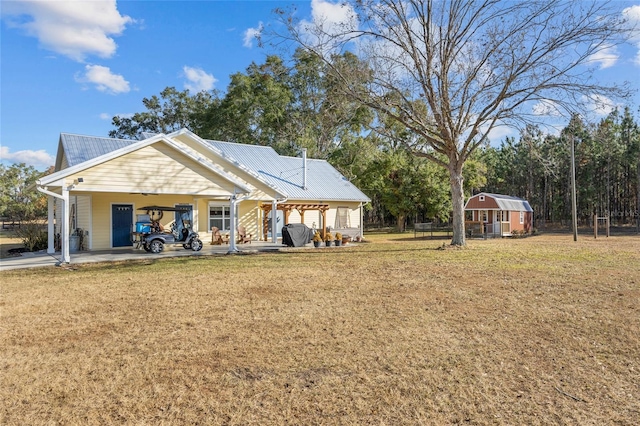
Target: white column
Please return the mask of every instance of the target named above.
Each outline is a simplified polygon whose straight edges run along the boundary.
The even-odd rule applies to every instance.
[[[230,199],[230,235],[229,248],[228,252],[231,253],[238,252],[236,244],[236,229],[237,225],[236,210],[237,201],[235,193]]]
[[[55,238],[54,215],[54,197],[50,196],[47,196],[48,202],[48,244],[47,253],[51,254],[55,253]]]
[[[62,190],[62,207],[61,230],[61,257],[60,261],[63,263],[70,263],[69,244],[69,221],[70,217],[69,198],[69,192],[67,188],[63,187]]]
[[[277,200],[273,200],[272,203],[272,223],[271,227],[272,239],[272,243],[277,243]]]

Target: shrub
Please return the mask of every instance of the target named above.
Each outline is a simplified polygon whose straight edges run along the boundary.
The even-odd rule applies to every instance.
[[[337,232],[335,235],[335,240],[342,240],[342,238],[343,238],[341,233]]]
[[[30,222],[29,223],[25,223],[16,231],[16,235],[20,238],[26,249],[32,252],[46,249],[48,245],[48,233],[41,224]]]
[[[325,242],[329,241],[333,241],[333,236],[330,232],[326,232],[324,240]]]
[[[316,242],[321,242],[322,240],[321,234],[320,233],[316,231],[313,237],[313,241]]]

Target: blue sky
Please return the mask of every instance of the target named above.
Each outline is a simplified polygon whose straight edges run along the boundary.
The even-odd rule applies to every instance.
[[[194,91],[216,89],[225,91],[231,74],[244,71],[252,61],[261,63],[269,52],[259,47],[251,36],[274,20],[273,8],[295,4],[302,19],[311,19],[321,11],[327,15],[341,13],[333,4],[340,1],[313,0],[297,1],[49,1],[31,2],[1,0],[0,151],[2,163],[25,162],[41,170],[53,164],[60,132],[105,136],[112,130],[111,119],[114,115],[126,115],[143,110],[142,98],[156,95],[167,86]],[[600,65],[596,75],[602,82],[632,81],[636,90],[640,87],[640,36],[627,45],[622,46],[595,60]],[[640,23],[640,1],[620,1],[614,4]],[[502,129],[493,134],[498,141],[512,130]],[[640,95],[636,94],[633,101],[634,111],[640,104]]]

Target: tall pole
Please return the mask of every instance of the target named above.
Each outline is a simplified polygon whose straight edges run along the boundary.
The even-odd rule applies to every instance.
[[[576,188],[575,165],[575,155],[574,138],[571,134],[571,179],[572,201],[572,213],[573,235],[573,240],[577,241],[578,237],[577,224],[577,201]]]

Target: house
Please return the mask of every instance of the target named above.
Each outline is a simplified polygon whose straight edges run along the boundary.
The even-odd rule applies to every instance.
[[[181,210],[174,215],[165,215],[160,222],[165,227],[178,218],[187,219],[204,240],[214,226],[231,236],[230,250],[235,250],[234,235],[237,226],[243,226],[254,239],[276,242],[283,224],[302,223],[323,231],[327,228],[343,229],[345,234],[362,235],[363,205],[370,199],[325,160],[307,159],[304,151],[302,158],[282,156],[269,147],[205,140],[185,129],[170,134],[144,135],[144,140],[126,140],[61,133],[54,172],[37,181],[36,188],[49,196],[49,253],[54,253],[54,235],[59,234],[63,262],[69,262],[70,235],[81,236],[85,250],[114,249],[120,247],[131,247],[131,234],[138,214],[148,213],[139,209],[150,205],[173,206]]]
[[[487,193],[480,193],[470,197],[465,206],[465,211],[471,213],[467,215],[471,222],[467,224],[467,229],[473,229],[475,224],[485,236],[511,236],[514,231],[522,231],[530,234],[533,230],[533,210],[527,201],[523,199],[511,196]]]

